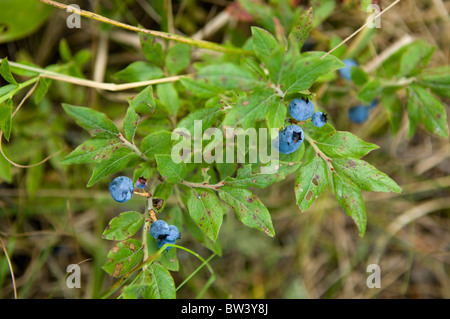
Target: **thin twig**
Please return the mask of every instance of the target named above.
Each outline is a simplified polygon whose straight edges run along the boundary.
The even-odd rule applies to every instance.
[[[216,190],[218,190],[220,187],[225,186],[226,182],[222,181],[216,184],[200,183],[189,182],[187,181],[181,180],[180,183],[186,186],[194,188],[208,188]]]
[[[10,258],[9,257],[6,246],[5,246],[3,242],[0,237],[0,245],[1,245],[7,260],[10,270],[12,281],[14,293],[14,298],[17,299],[17,291],[16,286],[14,273]]]
[[[321,157],[327,164],[331,171],[333,171],[335,170],[331,163],[332,161],[332,159],[325,155],[317,146],[315,140],[312,139],[306,135],[305,134],[305,138],[314,149],[317,155]]]
[[[230,53],[242,55],[253,55],[254,52],[238,48],[225,46],[212,42],[202,40],[198,40],[187,37],[169,33],[141,28],[122,23],[88,11],[78,9],[65,4],[60,3],[50,0],[38,0],[44,3],[53,6],[57,8],[66,10],[68,9],[72,12],[81,16],[105,23],[131,31],[144,33],[152,35],[156,37],[167,39],[203,48],[226,53]]]
[[[396,0],[382,11],[377,14],[373,17],[373,20],[367,20],[365,24],[364,24],[352,34],[342,41],[336,46],[320,58],[322,59],[326,58],[326,57],[337,49],[342,45],[349,41],[349,40],[355,36],[364,29],[367,25],[373,21],[378,18],[402,0]]]

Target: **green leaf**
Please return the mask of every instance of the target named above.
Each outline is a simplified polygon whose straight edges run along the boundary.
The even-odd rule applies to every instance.
[[[145,282],[151,287],[143,297],[146,299],[176,299],[176,294],[175,283],[169,271],[161,265],[157,263],[151,263],[144,272],[144,274],[150,281]]]
[[[224,63],[222,64],[212,64],[205,67],[200,70],[197,75],[196,79],[205,82],[214,87],[219,87],[226,90],[232,90],[236,89],[241,90],[251,90],[256,86],[261,83],[251,72],[235,64],[231,63]]]
[[[377,74],[388,78],[395,77],[399,78],[417,74],[424,67],[428,64],[434,50],[430,45],[423,40],[417,40],[400,48],[398,50],[382,63],[381,67],[377,69]]]
[[[298,205],[301,211],[304,211],[309,208],[314,201],[324,190],[328,182],[328,172],[326,163],[320,156],[314,156],[313,158],[302,166],[297,175],[294,188]]]
[[[94,137],[87,140],[64,158],[61,162],[61,164],[73,164],[94,163],[98,163],[105,160],[110,158],[114,153],[116,151],[122,146],[122,142],[117,138],[112,138]]]
[[[357,98],[363,102],[366,103],[371,103],[381,92],[383,88],[380,81],[378,79],[374,79],[369,81],[362,87],[358,93]]]
[[[0,104],[11,98],[12,96],[8,95],[12,92],[19,87],[18,86],[18,85],[11,84],[7,84],[7,85],[0,87]],[[15,92],[11,94],[14,95],[15,93]]]
[[[325,135],[321,137],[316,140],[316,144],[323,153],[332,158],[360,158],[366,155],[371,151],[379,148],[377,145],[370,143],[364,141],[355,135],[349,132],[337,131],[333,134],[329,135]]]
[[[136,182],[140,177],[144,177],[147,180],[149,180],[153,175],[156,171],[156,168],[152,166],[150,162],[141,162],[138,167],[136,167],[133,173],[133,183],[137,183]]]
[[[446,97],[450,97],[450,65],[444,65],[446,66],[441,66],[427,69],[417,76],[419,83],[427,87],[430,87],[437,94]]]
[[[221,246],[218,239],[216,239],[216,241],[211,240],[200,228],[200,227],[194,222],[189,214],[185,213],[184,216],[185,226],[186,224],[187,229],[194,239],[218,255],[221,256],[222,252]]]
[[[329,17],[334,10],[336,6],[336,2],[333,0],[315,0],[314,3],[314,12],[313,27],[317,27],[318,26]]]
[[[179,271],[179,261],[177,257],[177,248],[172,248],[168,250],[163,250],[163,252],[154,260],[159,263],[167,269],[171,271]],[[148,255],[150,256],[156,254],[159,250],[156,240],[152,237],[150,233],[147,233],[147,239]]]
[[[201,80],[197,80],[190,78],[181,78],[180,81],[186,89],[192,93],[194,95],[201,98],[208,98],[213,97],[224,91],[224,89]]]
[[[127,273],[131,270],[137,265],[141,262],[144,254],[142,244],[138,240],[134,239],[128,239],[128,240],[120,242],[110,250],[107,256],[108,260],[102,267],[106,272],[112,276],[117,278],[122,276]]]
[[[127,212],[123,212],[118,216],[113,218],[109,223],[102,235],[102,238],[109,240],[114,240],[121,241],[126,239],[134,235],[142,225],[144,219],[142,214],[134,211]]]
[[[116,73],[115,73],[114,77],[119,80],[126,82],[135,82],[146,81],[159,78],[163,76],[164,72],[158,67],[152,64],[142,61],[138,61],[132,63],[122,70]]]
[[[12,107],[13,103],[12,99],[9,99],[4,102],[0,104],[0,129],[3,133],[3,134],[7,141],[9,141],[10,136],[11,132],[12,118],[11,119],[12,113]]]
[[[335,195],[338,202],[344,210],[355,222],[360,232],[360,237],[364,236],[365,231],[367,222],[367,219],[364,201],[360,189],[351,181],[337,172],[332,173],[333,178],[333,182]]]
[[[19,1],[13,0],[1,0],[2,9],[0,12],[0,25],[5,27],[0,34],[0,43],[12,42],[19,39],[23,38],[37,30],[46,20],[52,12],[54,8],[48,5],[32,0],[23,0]]]
[[[45,78],[41,78],[40,77],[39,82],[34,92],[34,100],[37,105],[44,97],[47,93],[51,83],[53,82],[49,79]]]
[[[254,19],[257,23],[262,25],[263,27],[271,32],[275,32],[275,27],[273,19],[275,15],[273,11],[270,6],[263,4],[250,0],[239,0],[239,2],[243,7]]]
[[[284,104],[282,100],[277,101],[275,100],[270,107],[267,113],[266,120],[268,129],[270,130],[272,128],[276,128],[280,129],[284,124],[286,118],[287,112],[287,108],[285,104]],[[277,136],[271,136],[271,138],[275,138]]]
[[[177,128],[184,128],[188,130],[194,136],[194,127],[195,121],[201,120],[202,128],[202,133],[207,129],[213,127],[224,112],[223,108],[219,106],[217,107],[203,108],[195,111],[189,114],[185,117],[178,123]]]
[[[309,35],[309,33],[313,25],[313,8],[311,8],[304,12],[297,23],[290,32],[288,36],[289,40],[289,44],[291,48],[295,50],[295,52],[299,52]]]
[[[138,110],[140,106],[144,106],[145,109],[148,109],[152,110],[156,108],[156,103],[153,96],[153,90],[152,86],[148,86],[139,93],[135,98],[131,100],[130,105],[134,110]]]
[[[214,191],[207,189],[190,189],[187,204],[190,215],[194,221],[211,240],[215,241],[219,232],[219,230],[223,220],[223,213],[221,204]]]
[[[164,51],[160,43],[152,35],[143,33],[139,33],[139,38],[141,47],[144,54],[147,60],[151,63],[161,67],[164,65]]]
[[[166,67],[170,74],[174,75],[185,69],[189,65],[190,61],[190,54],[191,46],[183,43],[175,44],[169,49],[165,59],[165,63]]]
[[[274,238],[275,234],[269,212],[265,206],[256,196],[246,189],[224,186],[219,189],[219,197],[232,208],[242,223],[249,227],[261,230],[261,231]]]
[[[275,37],[269,32],[265,30],[258,27],[251,27],[253,49],[258,59],[264,63],[268,60],[270,56],[278,47],[278,43]]]
[[[76,122],[79,125],[88,131],[91,135],[101,137],[116,137],[119,133],[118,129],[112,121],[103,113],[99,112],[87,107],[74,106],[67,104],[62,104],[63,108],[67,114],[73,118]]]
[[[320,77],[345,66],[342,61],[333,55],[329,55],[325,58],[321,60],[318,56],[306,55],[296,61],[291,70],[288,71],[287,74],[283,80],[285,89],[285,94],[294,93],[309,89],[316,80]]]
[[[157,95],[160,101],[166,106],[168,110],[170,110],[171,114],[176,115],[180,106],[180,102],[179,98],[178,93],[173,84],[171,83],[165,83],[161,84],[157,84],[156,89]]]
[[[141,147],[142,153],[146,156],[153,159],[155,155],[162,154],[170,154],[171,152],[174,141],[171,139],[172,133],[165,131],[160,131],[148,135],[143,139],[141,143]]]
[[[332,164],[335,169],[341,176],[344,175],[353,182],[356,186],[365,191],[378,192],[392,192],[401,193],[402,191],[401,187],[396,184],[391,178],[368,163],[358,159],[334,158]]]
[[[353,82],[357,85],[362,85],[366,84],[369,80],[369,76],[361,67],[353,66],[351,68],[351,78]]]
[[[403,54],[400,63],[400,69],[397,75],[398,78],[403,77],[409,76],[413,76],[419,72],[428,64],[433,53],[436,50],[423,40],[418,40],[408,45]]]
[[[222,124],[233,127],[241,126],[245,129],[254,127],[255,122],[266,119],[267,114],[271,108],[278,106],[280,98],[273,91],[265,89],[258,89],[247,96],[243,95],[227,114]]]
[[[300,164],[294,163],[280,162],[279,167],[277,172],[273,174],[266,174],[258,172],[252,172],[252,164],[248,164],[237,170],[237,177],[232,177],[228,176],[225,180],[226,185],[236,187],[246,188],[249,187],[265,188],[275,183],[280,182],[286,178],[286,176],[294,172],[299,168]]]
[[[127,148],[119,148],[111,157],[110,159],[103,161],[99,163],[95,166],[91,177],[87,185],[88,188],[93,185],[97,182],[102,178],[127,168],[130,161],[140,159],[134,152]]]
[[[134,137],[138,126],[139,116],[136,112],[136,108],[142,104],[144,104],[153,109],[155,108],[156,104],[153,98],[153,93],[152,86],[148,86],[139,93],[134,99],[130,101],[130,104],[127,110],[123,125],[124,133],[125,138],[131,141],[134,141]]]
[[[444,105],[437,99],[427,91],[427,89],[417,84],[414,83],[407,87],[408,97],[407,106],[408,114],[411,126],[415,127],[416,123],[422,123],[427,130],[442,137],[448,137],[448,128],[446,111]]]
[[[11,84],[17,85],[18,84],[12,75],[11,72],[7,58],[3,58],[0,65],[0,74],[4,79],[6,81]]]
[[[393,134],[397,133],[399,129],[403,114],[403,109],[401,101],[397,95],[395,90],[393,91],[388,89],[384,89],[381,98],[381,103],[385,110],[387,114],[388,118]]]
[[[176,163],[173,162],[170,155],[156,155],[157,168],[161,176],[165,177],[168,182],[172,183],[176,183],[184,179],[186,175],[187,171],[186,165],[184,162]]]
[[[173,184],[166,181],[164,181],[164,182],[156,186],[154,193],[154,198],[160,198],[164,200],[167,200],[172,194],[173,188]]]

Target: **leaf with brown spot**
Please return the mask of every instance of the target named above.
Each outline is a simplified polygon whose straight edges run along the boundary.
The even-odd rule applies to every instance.
[[[117,277],[121,277],[132,269],[142,261],[143,255],[143,250],[141,242],[137,240],[133,239],[129,239],[119,243],[109,252],[107,256],[108,260],[102,267],[103,271],[104,270],[112,276]]]
[[[401,193],[402,191],[401,187],[387,175],[365,161],[357,159],[333,159],[333,166],[338,173],[347,177],[361,189],[366,191],[379,192],[392,192]]]
[[[295,26],[293,27],[288,36],[290,49],[294,50],[295,52],[299,52],[307,38],[311,29],[313,25],[313,9],[311,8],[304,12]]]
[[[245,188],[246,187],[252,187],[265,188],[274,183],[280,182],[286,178],[286,176],[294,172],[299,168],[300,164],[296,163],[294,165],[290,165],[286,162],[281,162],[280,160],[278,169],[276,173],[270,174],[264,174],[259,171],[255,172],[252,171],[252,164],[248,164],[237,170],[237,177],[227,177],[225,180],[226,185]]]
[[[311,206],[314,201],[323,191],[328,183],[328,174],[326,162],[320,157],[314,156],[311,160],[304,164],[300,169],[297,175],[294,188],[298,205],[301,211],[304,211]]]
[[[130,237],[136,233],[141,226],[143,222],[143,215],[140,213],[132,211],[127,212],[123,212],[118,216],[112,219],[102,234],[102,238],[110,240],[124,240]]]
[[[333,182],[336,199],[341,206],[348,215],[353,218],[360,232],[361,237],[364,235],[366,227],[367,222],[367,218],[366,213],[364,202],[360,189],[350,180],[341,174],[336,172],[332,173],[333,177]]]
[[[219,197],[232,208],[242,223],[249,227],[261,230],[273,238],[275,235],[270,214],[265,205],[254,195],[249,191],[245,189],[226,186],[219,188]]]
[[[207,189],[190,189],[187,204],[189,213],[192,218],[202,230],[211,240],[215,241],[216,239],[223,220],[223,211],[219,201],[214,191]]]
[[[92,137],[80,145],[63,159],[62,164],[74,164],[93,163],[97,163],[104,160],[109,159],[114,153],[117,148],[122,146],[122,142],[116,137],[109,138],[99,137]]]

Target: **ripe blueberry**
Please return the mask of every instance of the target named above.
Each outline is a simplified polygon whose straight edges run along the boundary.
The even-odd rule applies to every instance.
[[[327,114],[322,113],[324,112],[317,111],[319,112],[315,112],[312,117],[312,122],[316,127],[320,127],[324,126],[327,121]]]
[[[161,235],[163,234],[167,234],[169,231],[169,225],[163,220],[158,220],[154,222],[153,222],[150,228],[150,232],[152,237],[156,239]]]
[[[352,122],[359,124],[360,124],[366,121],[369,116],[369,107],[364,105],[361,105],[350,108],[348,112],[349,118]]]
[[[303,131],[299,126],[295,125],[290,125],[283,130],[279,132],[278,140],[275,140],[275,146],[279,152],[285,154],[289,154],[295,152],[299,148],[302,143],[304,139],[304,135]]]
[[[134,189],[133,181],[129,178],[125,176],[119,176],[114,179],[109,185],[108,189],[110,190],[111,195],[115,201],[120,202],[126,202],[131,199]]]
[[[299,121],[303,121],[308,119],[313,115],[314,111],[314,103],[311,101],[307,99],[301,98],[303,99],[295,99],[290,102],[289,107],[289,112],[291,116],[295,119]]]
[[[175,244],[176,240],[180,239],[181,235],[176,226],[172,225],[169,226],[165,221],[161,220],[157,220],[152,224],[150,229],[150,233],[156,240],[158,248],[163,247],[166,243],[171,244]],[[172,247],[166,247],[166,251],[170,249]]]
[[[147,187],[147,180],[143,177],[139,177],[135,184],[137,188],[143,189]]]
[[[351,80],[351,67],[354,66],[358,66],[358,63],[353,59],[344,59],[343,61],[346,67],[339,69],[339,72],[343,78],[347,80]]]

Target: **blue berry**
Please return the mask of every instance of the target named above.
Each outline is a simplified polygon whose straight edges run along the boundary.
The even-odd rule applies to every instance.
[[[147,180],[143,177],[139,177],[135,184],[137,188],[143,189],[147,187]]]
[[[321,127],[325,125],[327,121],[327,114],[322,113],[324,112],[317,111],[319,112],[315,112],[312,117],[312,123],[317,127]]]
[[[278,140],[275,140],[275,146],[279,152],[285,154],[289,154],[295,152],[299,148],[302,143],[304,139],[304,135],[303,131],[299,126],[295,125],[290,125],[283,130],[279,132]]]
[[[358,63],[353,59],[344,59],[343,61],[346,67],[339,69],[339,72],[343,78],[347,80],[351,80],[351,67],[354,66],[358,66]]]
[[[134,188],[133,181],[129,178],[125,176],[119,176],[121,177],[116,177],[109,185],[108,189],[110,190],[111,195],[115,201],[120,202],[126,202],[130,200],[133,194]]]
[[[308,119],[313,115],[314,111],[314,103],[307,99],[302,99],[304,98],[300,99],[295,99],[290,102],[289,107],[289,112],[291,116],[295,119],[299,121],[303,121]]]
[[[375,107],[378,103],[378,99],[375,99],[370,103],[369,107],[368,105],[369,110]]]
[[[176,241],[174,240],[180,239],[181,235],[178,229],[175,225],[170,225],[169,228],[169,233],[166,239]]]
[[[359,124],[360,124],[366,121],[369,116],[369,107],[364,105],[361,105],[350,108],[348,112],[349,118],[352,122]]]
[[[170,229],[168,223],[163,220],[158,220],[154,222],[153,222],[150,228],[150,233],[153,238],[157,239],[160,235],[164,235],[168,233]]]
[[[163,247],[166,243],[171,244],[175,244],[176,240],[180,239],[181,235],[176,226],[172,225],[169,226],[165,221],[161,220],[157,220],[151,225],[150,232],[153,238],[155,238],[157,243],[158,248]],[[172,247],[166,247],[166,251],[170,249]]]

